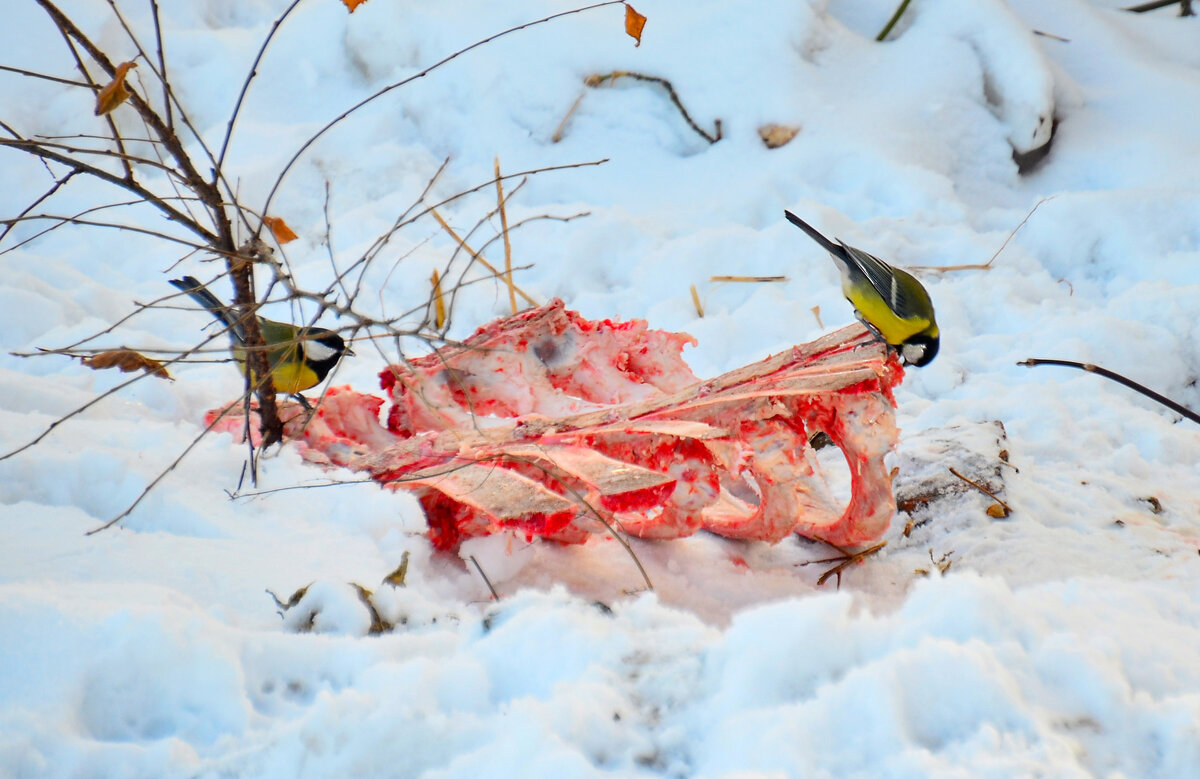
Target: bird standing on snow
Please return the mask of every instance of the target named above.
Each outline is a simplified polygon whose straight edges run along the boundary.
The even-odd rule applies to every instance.
[[[927,291],[917,279],[905,271],[894,267],[876,257],[839,240],[836,244],[791,212],[786,210],[784,215],[830,253],[841,272],[843,293],[856,310],[856,317],[879,338],[898,351],[905,364],[922,367],[933,360],[938,353],[940,336],[931,299]]]

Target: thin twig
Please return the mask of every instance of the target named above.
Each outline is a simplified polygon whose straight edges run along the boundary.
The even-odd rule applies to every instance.
[[[718,142],[723,136],[722,123],[721,119],[714,120],[714,132],[710,134],[698,125],[684,106],[671,82],[666,78],[628,71],[614,71],[607,74],[589,76],[585,80],[585,84],[590,87],[598,87],[606,81],[613,81],[621,77],[627,77],[642,81],[658,84],[666,90],[669,98],[679,111],[690,128],[711,144]]]
[[[384,87],[350,107],[328,122],[304,142],[284,166],[271,189],[261,210],[264,213],[270,213],[269,206],[287,174],[303,154],[328,131],[365,106],[392,91],[424,77],[455,59],[473,50],[498,39],[533,26],[540,25],[567,16],[582,13],[602,7],[619,4],[624,5],[625,0],[605,0],[598,3],[553,14],[537,20],[524,23],[486,37],[443,58],[432,65],[412,75]]]
[[[910,0],[902,0],[892,16],[881,31],[876,38],[876,42],[883,42],[893,29],[910,3]]]
[[[564,136],[566,125],[577,109],[587,92],[582,91],[572,104],[559,123],[551,137],[552,142],[559,143]]]
[[[1070,39],[1051,33],[1035,29],[1032,30],[1033,34],[1062,42],[1071,42]]]
[[[1151,0],[1153,1],[1121,9],[1128,12],[1141,13],[1155,10],[1177,4],[1181,5],[1181,11],[1180,16],[1190,16],[1191,0]]]
[[[989,497],[997,503],[1005,508],[1010,513],[1014,512],[1011,506],[1010,506],[993,492],[981,484],[967,477],[958,471],[953,467],[949,467],[950,473]]]
[[[36,445],[48,436],[60,425],[72,418],[81,414],[110,396],[137,382],[146,378],[148,374],[140,373],[129,379],[114,386],[52,422],[42,433],[26,443],[14,449],[0,455],[0,461],[8,459]],[[164,368],[169,367],[179,362],[192,352],[187,352],[174,359],[167,361],[163,364]],[[218,336],[214,335],[204,340],[200,345],[205,345]]]
[[[171,207],[154,193],[136,182],[113,174],[105,170],[51,150],[36,142],[27,140],[0,139],[0,147],[4,146],[16,148],[41,158],[58,162],[80,173],[84,173],[131,192],[162,212],[172,221],[188,229],[197,235],[209,245],[218,245],[218,239],[216,235],[199,224],[195,220]]]
[[[804,562],[799,565],[838,563],[820,576],[817,581],[817,586],[823,586],[831,576],[837,576],[837,586],[840,590],[841,575],[846,568],[865,559],[865,558],[875,554],[885,547],[888,542],[884,541],[863,550],[851,552],[826,541],[828,545],[841,552],[840,556],[829,558]]]
[[[32,202],[19,214],[12,219],[0,220],[0,222],[5,224],[4,230],[0,232],[0,243],[1,245],[9,232],[35,208],[50,198],[76,175],[77,171],[69,171],[66,175],[56,181],[47,191]]]
[[[273,22],[271,28],[265,37],[245,78],[226,127],[226,131],[218,154],[214,171],[214,178],[212,182],[215,186],[216,172],[221,171],[243,103],[252,81],[257,74],[258,67],[269,45],[281,25],[296,7],[301,0],[294,0]],[[266,205],[262,213],[268,213]],[[267,203],[269,205],[270,197]]]
[[[0,65],[0,71],[10,72],[29,77],[81,88],[90,89],[98,91],[101,87],[95,84],[58,77],[47,74],[5,65]]]
[[[470,555],[468,558],[475,567],[481,577],[487,586],[494,600],[499,602],[500,596],[474,555]]]
[[[481,253],[474,250],[465,242],[436,210],[430,210],[431,215],[459,246],[471,256],[471,261],[477,261],[487,269],[493,273],[496,278],[503,278],[504,273],[493,266],[483,257]],[[513,282],[512,287],[530,306],[538,306],[537,302]]]
[[[160,482],[176,469],[189,454],[230,412],[236,406],[232,405],[225,409],[212,420],[201,433],[194,437],[185,449],[144,488],[133,502],[122,512],[100,526],[86,532],[85,536],[90,536],[106,530],[130,515]],[[252,457],[256,453],[252,448]],[[253,478],[253,468],[251,472]]]
[[[1035,358],[1029,358],[1016,364],[1027,367],[1034,367],[1040,365],[1051,365],[1075,368],[1102,376],[1121,384],[1165,406],[1196,423],[1200,424],[1200,415],[1179,403],[1156,392],[1124,376],[1097,365],[1066,360]]]
[[[982,264],[971,264],[948,266],[909,266],[911,270],[935,271],[940,272],[966,270],[989,270],[995,260],[1019,230],[1023,227],[1042,204],[1058,196],[1052,195],[1040,199],[1035,205],[1024,217],[1018,225],[1012,229],[1002,244],[987,262]]]

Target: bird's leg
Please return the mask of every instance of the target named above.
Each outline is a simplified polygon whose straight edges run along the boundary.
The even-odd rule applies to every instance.
[[[856,311],[856,318],[877,340],[886,344],[886,340],[880,331],[869,321]]]
[[[856,319],[866,328],[876,341],[883,344],[889,352],[898,351],[894,346],[888,343],[879,330],[868,321],[856,312]],[[863,341],[865,342],[855,344],[851,351],[853,351],[873,345],[873,341]]]

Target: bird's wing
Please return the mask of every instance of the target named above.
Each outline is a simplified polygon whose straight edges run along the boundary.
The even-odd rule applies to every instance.
[[[890,308],[902,318],[908,318],[921,315],[917,306],[918,301],[911,300],[900,284],[896,270],[880,259],[866,252],[839,241],[844,255],[852,270],[857,270],[888,303]]]

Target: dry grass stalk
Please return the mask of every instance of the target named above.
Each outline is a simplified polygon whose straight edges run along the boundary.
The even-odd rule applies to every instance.
[[[498,279],[504,280],[504,272],[499,270],[484,258],[482,254],[471,248],[444,219],[436,209],[431,209],[430,213],[439,224],[471,257],[473,261],[477,261],[493,274]],[[540,304],[514,283],[512,287],[530,306],[536,306]]]
[[[505,251],[505,272],[504,279],[508,287],[511,311],[515,315],[518,311],[512,271],[512,254],[505,203],[499,159],[497,155],[494,159],[494,166],[498,205]]]

